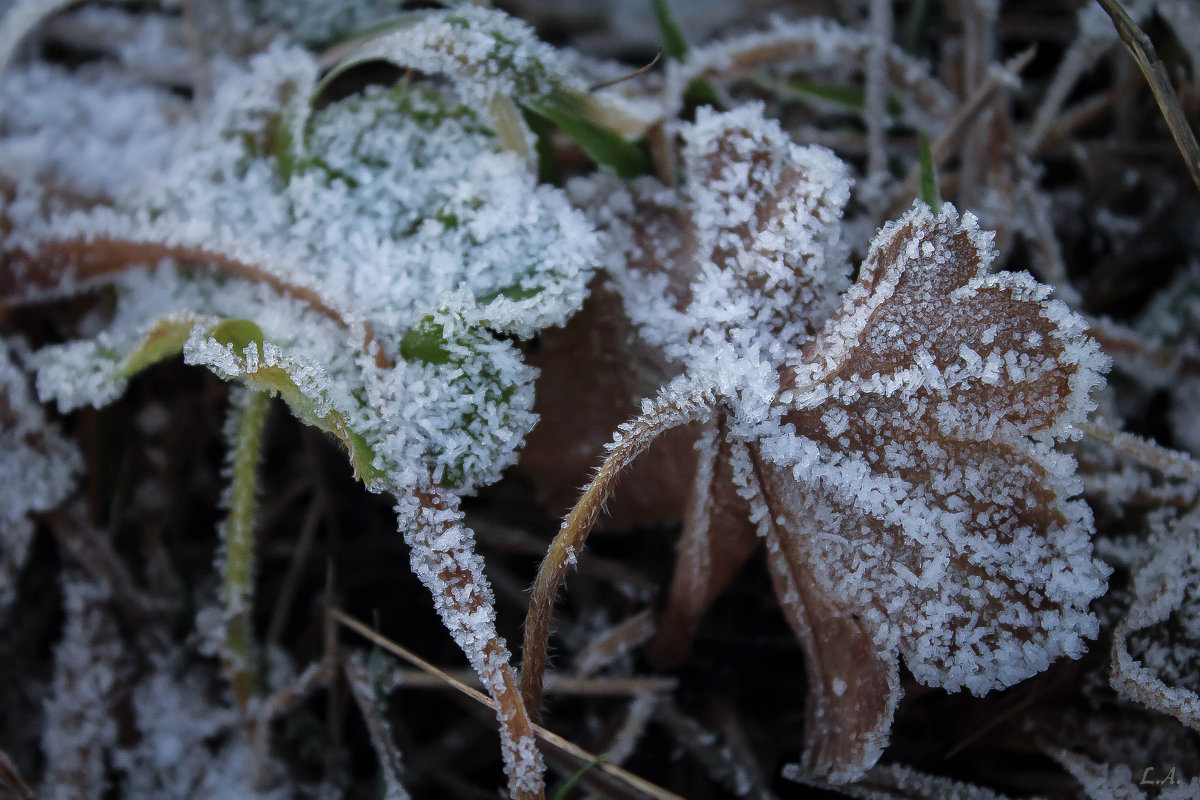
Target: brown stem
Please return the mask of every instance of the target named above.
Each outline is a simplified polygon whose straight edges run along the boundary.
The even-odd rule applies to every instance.
[[[351,327],[346,314],[330,305],[312,288],[294,284],[276,274],[222,252],[200,246],[101,236],[94,238],[75,237],[40,242],[37,252],[11,251],[0,254],[0,295],[7,305],[31,290],[49,290],[69,280],[92,280],[108,277],[139,266],[156,263],[165,258],[206,265],[218,273],[264,284],[283,294],[296,299],[345,328]],[[363,322],[363,349],[370,353],[376,341],[369,323]],[[380,368],[394,366],[379,349],[375,349],[374,358]]]
[[[521,690],[526,708],[535,723],[540,717],[548,644],[549,630],[556,593],[585,545],[589,534],[614,490],[619,475],[661,435],[671,429],[695,420],[712,408],[707,398],[693,397],[662,401],[644,409],[641,415],[620,427],[600,468],[560,528],[541,565],[532,592],[525,627],[521,680]]]

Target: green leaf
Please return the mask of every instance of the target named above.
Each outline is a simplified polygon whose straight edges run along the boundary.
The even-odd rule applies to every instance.
[[[449,363],[451,355],[445,344],[445,334],[444,327],[435,321],[433,315],[427,315],[405,333],[400,342],[400,354],[407,361],[421,362],[433,365],[443,365]]]
[[[865,108],[865,91],[862,87],[820,83],[797,78],[790,78],[778,84],[795,95],[804,95],[845,107],[845,108],[862,112]],[[888,96],[886,103],[886,111],[889,116],[896,118],[903,117],[904,107],[896,97]]]
[[[698,77],[688,83],[683,94],[683,100],[686,105],[694,107],[709,106],[718,110],[722,108],[721,96],[713,83],[706,78]]]
[[[650,0],[659,28],[662,41],[663,51],[667,58],[679,62],[686,60],[689,50],[686,39],[674,16],[668,0]]]
[[[528,106],[531,111],[557,126],[570,137],[597,163],[610,169],[621,178],[630,179],[643,175],[653,174],[653,167],[650,158],[640,145],[629,141],[613,130],[598,125],[588,120],[582,112],[574,110],[571,103],[535,103]]]
[[[247,346],[254,343],[261,353],[263,342],[265,338],[261,328],[251,320],[243,319],[227,319],[217,324],[210,332],[210,336],[222,344],[232,346],[235,352],[240,355],[244,352]]]
[[[303,392],[284,366],[259,363],[254,371],[245,371],[237,374],[234,379],[251,390],[280,397],[298,420],[333,435],[346,449],[356,476],[373,489],[384,488],[388,472],[376,465],[376,452],[364,434],[355,430],[345,415],[335,408],[318,414],[316,400]],[[207,336],[232,348],[239,362],[243,362],[245,348],[253,342],[262,353],[265,339],[260,327],[252,321],[243,319],[228,319],[217,323],[206,332]]]
[[[605,754],[601,754],[585,764],[564,783],[552,796],[552,800],[566,800],[570,792],[583,778],[586,774],[600,765],[607,762],[609,757]]]
[[[123,358],[116,373],[122,378],[129,379],[158,362],[179,354],[197,320],[189,316],[177,318],[161,320],[154,324],[138,345]]]
[[[942,200],[940,194],[928,136],[923,130],[920,135],[920,199],[928,205],[935,214],[939,213]]]

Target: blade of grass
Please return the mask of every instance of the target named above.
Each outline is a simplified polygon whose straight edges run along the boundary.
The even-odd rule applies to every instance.
[[[668,0],[651,0],[652,8],[660,31],[662,42],[662,48],[668,59],[681,62],[686,60],[689,51],[689,47],[685,37],[674,16]]]
[[[552,796],[552,800],[566,800],[570,792],[590,771],[604,763],[609,759],[606,754],[601,754],[585,764],[560,787]]]
[[[496,702],[481,692],[470,687],[393,641],[374,632],[369,626],[337,609],[330,609],[329,613],[334,620],[368,640],[430,675],[434,676],[461,693],[495,711]],[[622,784],[655,800],[684,800],[681,796],[659,787],[616,765],[600,762],[595,769]],[[578,760],[582,764],[591,763],[597,761],[597,756],[535,723],[532,729],[538,738]]]
[[[269,394],[248,390],[239,390],[234,393],[230,422],[231,441],[229,507],[223,534],[221,564],[225,635],[222,647],[222,660],[240,710],[246,714],[259,689],[257,652],[252,628],[253,594],[255,574],[255,536],[257,509],[258,471],[262,447],[262,438],[270,402]]]
[[[1096,0],[1112,20],[1120,37],[1132,55],[1147,81],[1196,186],[1200,189],[1200,146],[1188,123],[1177,95],[1150,39],[1137,24],[1118,0]]]
[[[935,215],[939,213],[942,200],[937,181],[936,169],[934,165],[928,135],[923,130],[920,134],[920,199],[931,207]]]

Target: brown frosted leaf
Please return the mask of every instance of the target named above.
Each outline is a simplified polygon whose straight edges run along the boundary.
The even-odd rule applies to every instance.
[[[695,450],[699,454],[694,483],[691,489],[679,544],[675,570],[666,604],[658,625],[658,635],[650,651],[652,661],[660,667],[673,666],[685,660],[689,653],[693,636],[703,614],[734,577],[759,545],[755,525],[750,522],[748,504],[736,492],[729,459],[731,444],[727,436],[727,421],[722,417],[706,426],[699,436]]]
[[[612,282],[645,343],[683,369],[635,419],[617,429],[601,471],[564,524],[534,594],[551,598],[564,569],[559,561],[578,552],[618,473],[646,444],[625,441],[627,432],[667,430],[678,408],[709,409],[672,592],[662,618],[656,650],[665,663],[684,655],[696,624],[751,550],[750,525],[764,541],[776,593],[806,652],[809,692],[803,769],[813,780],[843,783],[864,775],[883,753],[899,694],[900,658],[923,684],[978,693],[1006,687],[1046,669],[1055,658],[1080,656],[1099,626],[1087,606],[1104,591],[1107,567],[1092,558],[1090,509],[1080,500],[1074,460],[1054,450],[1055,442],[1078,435],[1107,362],[1077,316],[1025,273],[988,274],[993,238],[947,204],[937,216],[922,203],[878,233],[857,281],[827,316],[838,274],[839,172],[814,151],[785,146],[786,140],[754,108],[703,116],[683,131],[686,186],[677,194],[646,180],[634,189],[663,208],[685,209],[694,246],[648,252],[637,249],[636,204],[620,194],[601,212],[619,245]],[[791,189],[795,208],[773,193],[792,167],[811,190]],[[650,214],[651,226],[674,217]]]
[[[878,645],[880,630],[878,619],[852,600],[847,601],[829,585],[809,549],[811,540],[821,537],[822,531],[810,525],[808,518],[780,512],[796,492],[791,476],[765,463],[753,446],[740,448],[734,472],[740,489],[750,502],[752,519],[767,545],[767,560],[776,593],[786,618],[804,647],[808,683],[803,770],[838,783],[858,778],[877,761],[887,743],[894,711],[901,695],[898,664],[893,655]]]
[[[542,371],[533,408],[541,420],[527,438],[519,464],[534,482],[540,500],[555,514],[575,504],[614,430],[636,412],[638,399],[652,395],[668,374],[660,354],[640,340],[620,308],[620,299],[602,284],[597,283],[583,309],[565,327],[545,330],[527,356],[528,362]],[[605,524],[616,531],[659,521],[675,521],[682,517],[695,470],[694,425],[668,432],[634,464],[608,509]]]

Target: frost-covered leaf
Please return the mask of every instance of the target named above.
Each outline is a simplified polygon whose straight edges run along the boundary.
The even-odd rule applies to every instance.
[[[990,236],[948,204],[936,215],[922,203],[878,234],[858,277],[830,316],[845,277],[839,213],[848,193],[843,167],[827,153],[796,147],[753,107],[722,114],[700,111],[695,125],[683,128],[685,185],[677,191],[643,180],[628,191],[595,181],[574,191],[619,245],[609,273],[643,339],[676,362],[697,403],[707,403],[724,443],[704,435],[676,581],[665,616],[676,624],[657,646],[678,658],[700,614],[748,554],[746,522],[764,539],[777,595],[808,656],[809,692],[804,768],[813,776],[842,783],[862,775],[883,752],[899,693],[899,659],[924,683],[981,693],[1026,679],[1062,656],[1078,657],[1099,626],[1087,605],[1105,589],[1106,568],[1091,557],[1091,511],[1079,500],[1073,460],[1053,450],[1056,442],[1077,435],[1107,362],[1079,319],[1026,274],[986,274],[992,255]],[[639,419],[618,429],[594,487],[647,446],[626,441],[630,432],[671,426],[658,410],[687,404],[682,396],[672,405],[647,405]],[[576,553],[601,495],[588,488],[553,549]]]
[[[847,785],[831,786],[811,779],[800,765],[790,764],[783,769],[784,777],[801,783],[836,792],[840,795],[861,800],[940,800],[947,797],[956,800],[1007,800],[1007,796],[995,792],[989,789],[941,776],[923,773],[905,765],[897,764],[880,765],[873,768],[857,782]]]
[[[48,348],[41,356],[41,391],[67,408],[112,400],[130,375],[182,347],[184,359],[259,392],[280,396],[297,418],[337,436],[369,489],[446,503],[500,476],[532,426],[532,377],[513,341],[563,321],[581,305],[598,244],[592,228],[557,188],[540,185],[524,160],[506,149],[504,136],[464,82],[376,87],[314,109],[317,62],[304,51],[275,46],[220,83],[206,121],[190,132],[170,166],[108,207],[63,212],[36,187],[18,186],[8,206],[0,291],[22,303],[62,295],[102,282],[113,287],[117,305],[109,321],[93,323],[89,339]],[[458,639],[500,704],[513,795],[532,798],[540,792],[541,768],[504,648],[489,621],[492,599],[468,534],[453,546],[411,509],[400,517],[434,597],[442,598],[440,572],[457,570],[452,596],[442,605],[448,628],[474,632]],[[495,80],[524,82],[518,63],[499,60]],[[444,568],[430,573],[428,558]]]
[[[113,201],[168,164],[181,136],[193,121],[185,102],[165,89],[148,85],[105,63],[92,64],[71,71],[39,61],[11,68],[0,82],[0,174],[13,181],[36,181],[50,191],[68,193],[80,199]]]
[[[1122,695],[1153,709],[1172,716],[1194,730],[1200,730],[1200,674],[1196,673],[1200,649],[1200,517],[1194,510],[1170,526],[1160,525],[1148,548],[1152,555],[1136,572],[1132,586],[1133,599],[1126,617],[1116,627],[1113,644],[1112,685]]]
[[[872,32],[844,27],[827,18],[813,17],[800,20],[775,20],[769,29],[736,35],[691,49],[686,61],[668,70],[667,101],[680,106],[689,86],[699,79],[727,81],[760,72],[789,77],[803,76],[808,81],[841,81],[848,67],[866,64],[873,37]],[[892,45],[884,53],[884,64],[888,93],[899,105],[903,122],[939,132],[957,104],[953,94],[929,73],[928,66],[907,54],[898,46]]]
[[[318,90],[347,70],[370,61],[387,61],[400,67],[448,77],[470,107],[489,110],[493,127],[509,131],[509,147],[528,159],[536,151],[532,134],[518,116],[509,113],[503,99],[516,103],[552,121],[596,160],[626,178],[651,171],[641,150],[623,137],[627,131],[642,132],[652,120],[641,118],[642,110],[622,100],[618,94],[593,95],[558,52],[538,39],[527,24],[499,12],[469,3],[443,11],[412,12],[390,33],[372,38],[348,55],[323,81]]]

